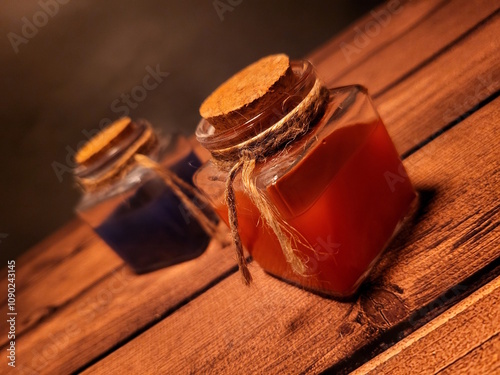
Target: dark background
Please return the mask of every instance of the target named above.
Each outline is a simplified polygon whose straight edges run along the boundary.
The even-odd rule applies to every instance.
[[[106,119],[116,119],[125,113],[111,109],[113,103],[142,83],[148,66],[170,73],[154,90],[148,91],[145,99],[130,108],[130,116],[147,118],[156,128],[192,133],[199,119],[198,105],[220,83],[242,67],[267,54],[283,52],[294,58],[303,57],[382,1],[378,0],[296,1],[254,1],[248,0],[166,1],[150,0],[138,1],[58,0],[66,3],[55,8],[56,0],[6,0],[0,6],[0,55],[1,77],[0,138],[0,250],[2,265],[8,258],[14,258],[73,217],[73,209],[79,197],[69,172],[72,151],[87,138],[82,131],[95,132]],[[35,35],[22,32],[27,20],[41,25]],[[219,16],[214,4],[230,6]],[[42,4],[52,4],[51,15],[42,10]],[[14,48],[10,39],[18,41],[25,39]],[[56,164],[59,168],[59,174],[53,169]]]

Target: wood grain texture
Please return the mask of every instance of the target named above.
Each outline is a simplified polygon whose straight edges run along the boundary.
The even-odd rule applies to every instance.
[[[477,105],[500,89],[500,14],[497,14],[479,27],[474,32],[458,42],[446,52],[424,66],[405,80],[384,94],[376,98],[375,102],[392,138],[401,154],[415,146],[423,139],[437,132],[451,122],[464,117],[472,111]],[[429,153],[433,149],[428,147]]]
[[[58,308],[70,299],[95,282],[96,278],[79,274],[79,266],[73,273],[74,278],[73,283],[63,283],[64,289],[62,295],[56,286],[53,294],[44,293],[43,302],[32,301],[32,296],[39,296],[40,288],[45,288],[45,282],[57,280],[67,280],[66,276],[69,267],[62,263],[65,258],[81,252],[81,258],[95,259],[96,254],[98,261],[100,252],[109,252],[106,246],[89,247],[90,242],[95,241],[96,237],[90,228],[77,219],[73,223],[69,224],[36,246],[17,260],[17,290],[21,295],[23,301],[28,300],[27,305],[23,307],[23,314],[24,318],[17,328],[19,333],[30,327],[51,312]],[[367,48],[363,49],[363,54],[356,54],[356,58],[360,58],[386,42],[388,38],[392,38],[416,23],[429,11],[433,11],[440,1],[418,1],[402,5],[406,8],[404,13],[397,11],[391,19],[391,23]],[[98,278],[105,274],[110,274],[117,266],[116,262],[99,262],[94,264],[95,276]],[[347,32],[340,35],[340,39],[349,42],[355,37],[354,31],[349,28]],[[332,52],[331,43],[317,53],[329,56]],[[199,144],[195,144],[197,151],[205,160],[208,156],[205,150],[199,150]],[[2,326],[0,330],[0,345],[4,345],[6,341]],[[1,296],[0,306],[6,306],[5,296]],[[34,285],[35,280],[48,280],[40,285]],[[0,285],[6,285],[7,281],[5,277],[1,278]],[[23,291],[24,286],[32,284],[34,286]],[[373,15],[368,15],[365,20],[369,21],[373,19]],[[6,271],[1,273],[6,276]],[[313,61],[318,60],[312,57]]]
[[[91,229],[77,219],[74,221],[40,243],[17,260],[17,274],[18,278],[17,287],[18,292],[23,293],[28,296],[33,295],[38,295],[36,287],[23,291],[24,286],[44,277],[64,280],[67,266],[61,263],[65,257],[70,257],[72,253],[82,252],[85,258],[95,258],[99,253],[109,251],[105,245],[93,251],[86,245],[95,240],[95,236]],[[409,3],[402,2],[405,11],[403,15],[398,9],[393,15],[390,26],[383,29],[380,35],[360,54],[356,54],[356,58],[361,58],[381,45],[413,25],[443,1],[420,1]],[[22,333],[25,329],[30,327],[48,313],[56,309],[69,298],[76,295],[94,282],[94,278],[81,277],[81,279],[66,287],[64,292],[66,298],[59,297],[52,301],[50,294],[44,296],[45,306],[36,303],[26,308],[24,312],[27,319],[19,325],[18,332]],[[350,42],[355,36],[355,32],[350,28],[319,51],[313,54],[312,60],[317,62],[319,55],[328,56],[332,53],[337,53],[337,46],[333,52],[331,46],[341,39]],[[111,273],[116,266],[115,262],[110,263],[104,262],[99,267],[100,274]],[[196,152],[205,160],[209,157],[205,149],[200,149],[199,144],[195,143]],[[360,25],[373,20],[373,15],[367,15]],[[6,277],[2,277],[0,285],[7,285]],[[6,341],[2,333],[0,345],[4,345]],[[0,305],[5,305],[5,298],[2,297]],[[384,6],[377,12],[383,11]],[[7,272],[2,272],[3,276]]]
[[[498,307],[500,303],[500,278],[497,278],[486,285],[401,341],[380,355],[354,371],[352,375],[371,374],[404,374],[411,373],[426,374],[447,373],[492,374],[500,368],[500,311]],[[457,372],[460,363],[465,364],[465,372],[463,367]],[[496,348],[496,353],[492,349]]]
[[[459,116],[468,111],[486,96],[499,88],[500,82],[498,65],[500,60],[498,50],[498,21],[488,25],[478,37],[475,33],[472,38],[467,38],[463,46],[454,49],[452,54],[446,54],[443,61],[439,60],[428,66],[402,85],[401,85],[375,101],[400,152],[405,152],[416,144],[447,124],[455,116]],[[83,274],[71,284],[65,283],[64,296],[55,294],[58,298],[52,299],[50,294],[45,296],[41,303],[30,303],[25,312],[26,320],[18,327],[20,334],[26,328],[30,327],[49,313],[91,285],[99,278],[110,274],[118,265],[120,261],[117,257],[111,261],[101,262],[103,254],[110,251],[106,246],[79,246],[72,244],[71,239],[65,239],[65,243],[74,246],[86,261],[80,264],[80,268],[94,259],[91,270],[82,270]],[[68,266],[60,262],[61,252],[68,247],[56,242],[50,246],[50,240],[44,242],[44,251],[32,250],[24,258],[32,257],[33,261],[20,265],[18,279],[23,280],[33,280],[42,275],[46,279],[63,280],[67,278]],[[421,52],[412,60],[404,66],[420,65],[427,46],[421,44],[412,48]],[[392,81],[392,71],[382,68],[377,78],[388,84]],[[449,106],[444,114],[440,112],[442,107],[435,107],[434,102],[427,99],[437,95],[444,105]],[[423,22],[410,30],[419,35],[426,33],[427,22]],[[435,38],[434,46],[445,46],[448,41],[449,33],[443,40],[438,34]],[[24,294],[38,296],[37,286],[25,290]],[[401,13],[414,20],[410,8],[415,4],[409,3],[404,5],[408,7],[407,11]],[[462,52],[472,46],[478,52],[471,56]],[[209,156],[197,145],[196,150],[204,160]],[[452,66],[457,69],[449,70],[450,74],[443,74],[443,66]],[[417,82],[435,80],[436,85],[421,85]],[[354,70],[360,74],[364,74],[365,64]],[[410,105],[418,111],[420,116],[406,109]],[[492,34],[494,43],[483,44]],[[391,44],[376,53],[373,58],[387,49]],[[95,238],[93,232],[89,230],[86,236]],[[92,272],[93,277],[83,277],[87,272]],[[44,264],[40,263],[52,258],[56,260]],[[5,339],[0,339],[0,345],[5,344]],[[35,269],[34,276],[27,276]],[[440,10],[444,4],[436,4]],[[83,233],[89,229],[81,228]],[[427,123],[421,124],[422,118]],[[79,236],[80,232],[75,234],[75,238]],[[438,112],[427,115],[431,111]],[[485,44],[488,48],[482,49]]]
[[[498,241],[500,237],[498,196],[500,158],[498,117],[500,113],[500,98],[436,139],[436,153],[417,152],[410,157],[410,177],[426,199],[413,225],[401,234],[375,269],[361,296],[355,302],[343,303],[322,298],[277,280],[254,267],[255,286],[244,289],[237,274],[231,276],[89,369],[88,373],[150,372],[157,373],[317,373],[360,351],[388,329],[409,318],[411,313],[425,306],[499,257]]]
[[[45,277],[46,272],[48,272],[66,259],[81,251],[91,239],[92,231],[79,220],[76,218],[35,246],[29,251],[16,259],[16,278],[15,282],[16,294],[28,292],[31,296],[30,287]],[[8,326],[2,325],[0,328],[0,346],[4,345],[8,342],[7,333]],[[1,273],[0,288],[7,291],[7,270],[4,266]],[[7,311],[7,294],[0,295],[0,313],[5,314]]]
[[[97,266],[103,277],[98,279],[74,278],[71,284],[66,282],[66,296],[61,300],[56,292],[45,296],[39,294],[48,286],[42,276],[50,275],[51,280],[63,280],[72,268],[61,262],[45,268],[39,273],[41,285],[25,291],[28,298],[38,298],[30,319],[32,330],[19,340],[20,351],[27,359],[27,369],[32,367],[47,372],[59,370],[70,371],[78,368],[102,353],[118,345],[123,340],[169,313],[185,300],[198,293],[229,271],[234,264],[231,250],[223,249],[224,260],[217,251],[208,251],[203,261],[199,261],[204,268],[196,267],[198,260],[186,263],[184,270],[188,279],[194,279],[200,274],[202,280],[194,283],[185,283],[183,277],[173,271],[163,270],[166,276],[159,276],[155,273],[143,279],[131,278],[126,287],[115,289],[120,279],[128,279],[130,273],[124,268],[117,269],[116,264],[108,262]],[[402,89],[398,89],[407,82],[400,82],[392,88],[394,73],[386,69],[381,70],[377,80],[385,80],[383,87],[391,86],[390,90],[379,96],[376,101],[398,148],[402,152],[406,152],[453,120],[453,116],[458,117],[469,112],[488,95],[498,90],[498,26],[498,20],[493,17],[461,40],[456,47],[448,49],[434,61],[426,61],[426,45],[422,43],[411,47],[421,52],[412,55],[406,65],[409,83]],[[404,11],[397,15],[399,20],[409,16],[404,34],[423,28],[416,35],[424,34],[434,24],[413,17],[413,13]],[[398,320],[402,309],[399,300],[392,297],[397,292],[381,290],[376,297],[394,306],[393,316]],[[81,259],[86,257],[99,259],[100,252],[110,252],[108,247],[83,247]],[[430,158],[440,151],[432,141],[418,153]],[[423,18],[425,12],[424,3],[442,7],[445,3],[432,2],[408,2],[407,7],[417,6]],[[393,45],[393,39],[382,43],[368,55],[375,56]],[[59,251],[57,243],[44,249],[42,258],[48,259]],[[435,47],[446,48],[450,34],[446,33],[445,38],[435,35]],[[487,81],[491,71],[492,77],[491,82],[478,90],[478,76],[486,75]],[[371,314],[376,326],[386,327],[385,318],[380,314]],[[90,261],[79,264],[81,275],[94,272],[95,268],[88,268]],[[378,299],[363,301],[364,308],[376,311]],[[154,280],[158,277],[175,286],[166,294],[163,286]],[[135,297],[142,295],[140,290],[150,284],[157,286],[148,286],[147,299]],[[115,290],[111,302],[97,302],[107,298],[110,289]],[[406,162],[413,170],[413,163],[419,163],[419,158],[411,158]],[[127,311],[127,319],[117,318],[117,311]],[[56,344],[57,356],[52,358],[50,348]],[[320,71],[336,68],[329,64],[320,67]],[[441,87],[432,85],[428,76],[438,81]],[[356,69],[362,74],[367,65],[361,64]],[[343,334],[351,330],[348,325],[339,330]],[[397,25],[396,16],[387,29]],[[28,263],[21,268],[38,269]],[[444,116],[448,104],[453,111]],[[456,37],[460,36],[463,28],[458,28]],[[397,116],[391,116],[393,110],[399,111]],[[418,66],[419,70],[412,72],[413,66]],[[440,99],[445,105],[435,105]],[[134,301],[130,308],[126,300]],[[86,323],[87,315],[94,317]],[[95,328],[86,325],[93,326],[95,321],[99,321]],[[447,17],[456,17],[454,12]],[[472,48],[474,55],[467,52]],[[285,298],[293,300],[294,296]],[[402,49],[410,47],[402,45]]]
[[[99,239],[89,227],[78,225],[77,229],[69,234],[65,240],[56,241],[54,245],[55,250],[49,254],[53,257],[60,247],[68,250],[59,257],[49,259],[47,264],[41,264],[41,257],[37,257],[33,263],[41,265],[43,272],[31,277],[32,281],[23,287],[16,288],[16,307],[18,314],[16,325],[16,332],[18,336],[50,315],[55,311],[71,301],[74,297],[118,267],[123,266],[123,261]],[[7,341],[7,325],[0,325],[0,345],[5,345]],[[21,274],[16,274],[16,280],[21,280],[25,273],[23,266],[18,268]],[[81,234],[82,240],[76,240]],[[28,263],[31,269],[32,264]]]
[[[233,274],[236,270],[232,247],[221,248],[220,244],[214,240],[203,255],[193,260],[143,275],[136,275],[126,267],[121,267],[106,278],[98,282],[63,309],[53,314],[35,329],[27,332],[18,340],[17,347],[18,356],[24,359],[19,369],[28,373],[67,373],[72,372],[127,338],[157,321],[174,309],[196,296],[196,292],[207,288],[229,272]]]
[[[413,1],[399,1],[389,8],[385,3],[376,8],[335,36],[329,41],[308,55],[308,59],[317,67],[324,77],[338,77],[354,68],[365,59],[390,43],[394,41],[422,22],[447,3],[447,0]],[[362,49],[357,46],[364,45],[360,35],[371,27],[374,22],[381,25],[379,32]],[[342,48],[347,46],[353,46],[357,48],[355,53],[349,54],[347,59]],[[333,79],[328,82],[334,84]]]
[[[417,26],[403,33],[397,38],[370,55],[366,56],[355,68],[349,71],[338,70],[340,56],[335,56],[321,61],[317,68],[324,80],[328,83],[336,85],[359,84],[365,85],[372,93],[378,93],[404,77],[424,62],[443,50],[448,45],[456,40],[457,36],[462,35],[477,25],[482,20],[488,17],[500,7],[500,2],[488,0],[457,0],[449,1],[438,7]],[[379,36],[369,37],[367,48]],[[406,13],[403,7],[402,13]],[[383,70],[383,77],[380,76]]]
[[[397,36],[411,31],[420,35],[432,31],[427,29],[429,21],[421,23],[426,20],[428,16],[449,2],[443,1],[415,1],[401,3],[405,10],[396,14],[391,18],[391,22],[363,51],[371,51],[370,56],[375,59],[388,48],[387,42],[391,41],[390,45],[399,44],[399,50],[403,44]],[[50,268],[63,257],[72,251],[73,241],[80,241],[80,232],[69,235],[69,231],[76,228],[76,224],[71,224],[45,240],[25,254],[18,260],[20,285],[27,283],[44,274],[45,269]],[[349,34],[353,39],[356,33],[348,27],[348,30],[336,37],[323,48],[315,52],[311,56],[312,61],[318,63],[317,69],[320,75],[339,73],[339,64],[324,63],[320,61],[326,52],[328,56],[338,52],[332,50],[332,45],[337,45],[339,40],[349,41]],[[412,46],[412,50],[416,50],[416,56],[413,60],[405,62],[404,67],[423,64],[423,54],[426,49],[425,42],[415,47],[411,39],[408,45]],[[387,85],[394,83],[391,79],[389,70],[384,68],[378,72],[377,78]],[[441,39],[440,34],[433,36],[436,47],[443,48],[449,39]],[[357,23],[358,27],[364,28],[364,24],[373,20],[373,15],[368,15]],[[449,107],[455,110],[454,114],[459,115],[470,108],[464,103],[461,108]],[[195,149],[205,160],[208,156],[205,150],[201,149],[198,143]],[[355,68],[356,74],[365,74],[364,66]],[[461,29],[454,31],[456,37],[460,36]],[[366,58],[365,54],[356,55],[362,60]],[[85,234],[88,229],[84,226],[80,228]],[[486,89],[493,90],[493,86],[486,85]],[[377,49],[371,50],[371,45],[377,45]],[[378,94],[377,90],[372,90],[372,94]],[[455,12],[452,16],[446,18],[455,18]],[[58,242],[58,236],[64,245]],[[403,74],[409,73],[408,68]],[[491,6],[494,2],[487,2]],[[383,103],[383,99],[376,102]],[[390,121],[387,127],[391,128]],[[384,109],[380,111],[385,115]],[[65,243],[71,244],[69,248]],[[73,240],[71,236],[78,238]]]
[[[393,88],[406,99],[397,103],[403,108],[407,107],[411,98],[434,96],[445,102],[450,98],[456,99],[455,92],[465,95],[472,95],[477,92],[476,74],[487,74],[489,65],[495,65],[499,54],[495,40],[491,44],[491,48],[484,49],[482,56],[489,56],[485,60],[481,58],[466,60],[462,51],[484,42],[488,35],[498,24],[498,20],[493,20],[482,28],[460,43],[459,47],[450,50],[449,55],[444,55],[434,62],[426,66],[412,78],[411,84],[405,85],[405,90],[399,90],[399,86]],[[387,124],[389,131],[392,135],[398,148],[403,152],[407,151],[417,143],[422,141],[436,130],[445,126],[449,123],[432,101],[422,101],[418,110],[408,111],[396,109],[403,119],[393,118],[390,113],[385,114],[389,118]],[[25,320],[20,324],[19,331],[36,324],[40,319],[54,313],[75,291],[81,291],[90,284],[89,281],[94,280],[83,275],[87,268],[81,270],[69,268],[62,264],[60,268],[55,268],[52,272],[53,276],[47,275],[48,280],[53,280],[59,276],[69,273],[77,275],[77,279],[68,287],[66,283],[60,286],[66,289],[59,296],[60,290],[56,287],[53,294],[44,294],[42,298],[40,292],[45,287],[45,283],[29,289],[27,293],[31,308],[26,310]],[[392,95],[392,90],[379,98],[381,110],[394,107],[393,101],[398,100],[398,95]],[[421,78],[425,80],[428,75],[434,78],[444,87],[444,93],[440,93],[438,88],[431,85],[422,86],[417,84]],[[110,253],[108,249],[102,248],[89,249],[81,255],[91,259]],[[108,270],[107,278],[113,280],[111,265],[117,266],[109,263],[99,264],[95,263],[99,270]],[[179,290],[180,295],[176,297],[173,301],[182,300],[197,291],[191,288],[186,290]],[[464,111],[468,111],[481,100],[481,96],[477,96],[474,100],[467,102]],[[488,90],[498,90],[500,86],[500,78],[483,89]],[[436,147],[431,143],[421,151],[431,156]],[[88,349],[88,357],[92,358],[99,355],[98,347]],[[145,323],[141,320],[139,324],[126,327],[132,331],[140,329]],[[105,341],[108,348],[116,344],[113,340],[113,336],[109,336]],[[65,321],[67,317],[66,312],[62,310],[61,315],[56,314],[55,318]],[[164,312],[171,308],[168,304],[162,307],[158,306],[153,307]],[[76,296],[73,304],[79,304],[86,296]],[[123,322],[119,321],[114,323],[117,330],[123,329]],[[217,253],[213,253],[215,257],[211,260],[214,264],[219,261]],[[102,313],[112,312],[113,306],[109,306]],[[33,340],[30,345],[36,346],[41,344]],[[405,137],[405,131],[411,133],[413,137]],[[219,274],[211,272],[212,278],[217,278]],[[405,122],[413,126],[409,128],[405,126]],[[155,293],[162,294],[162,290],[158,289]],[[195,271],[185,270],[190,275]],[[99,285],[105,284],[109,280],[104,280]],[[498,72],[494,68],[495,80]],[[219,268],[210,266],[211,271]],[[385,105],[386,97],[390,105]],[[223,268],[220,272],[225,272],[228,268]],[[42,325],[40,333],[46,329]],[[446,69],[451,70],[452,74],[448,74]],[[429,113],[428,117],[423,118],[425,113]],[[481,95],[485,95],[484,91],[479,91]],[[229,262],[235,262],[231,256]],[[229,267],[236,263],[228,263]],[[80,361],[76,361],[77,365],[81,365]]]
[[[93,232],[80,219],[74,219],[35,246],[27,252],[22,254],[16,261],[17,274],[18,278],[16,286],[18,290],[44,277],[46,271],[62,261],[67,257],[76,252],[80,251],[82,246],[90,240],[88,237]],[[2,267],[1,280],[2,286],[6,281],[7,276],[6,267]],[[5,295],[0,296],[1,305],[5,302]]]
[[[439,374],[453,375],[460,374],[468,375],[469,374],[488,375],[500,373],[500,335],[498,334],[484,343],[456,361],[446,368],[439,372]]]

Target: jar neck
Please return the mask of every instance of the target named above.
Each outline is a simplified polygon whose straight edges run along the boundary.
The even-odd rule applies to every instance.
[[[291,67],[296,77],[295,83],[286,90],[271,104],[262,108],[261,112],[251,119],[244,121],[239,125],[223,131],[218,131],[207,120],[202,119],[197,128],[196,133],[196,137],[200,144],[212,153],[218,150],[232,147],[237,145],[260,134],[272,126],[277,123],[287,115],[303,101],[312,89],[317,79],[316,74],[311,64],[307,61],[295,61],[291,63]]]

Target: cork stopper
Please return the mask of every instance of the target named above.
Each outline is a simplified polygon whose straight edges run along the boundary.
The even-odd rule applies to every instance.
[[[132,120],[128,117],[123,117],[112,123],[93,137],[79,149],[75,156],[75,160],[78,164],[82,165],[86,163],[111,145],[115,139],[119,138],[122,135],[130,130],[132,126]]]
[[[114,122],[94,136],[76,153],[75,160],[78,164],[73,172],[76,180],[83,190],[90,191],[95,190],[105,185],[109,185],[123,176],[134,163],[134,156],[139,153],[147,155],[157,147],[158,141],[156,136],[150,124],[146,120],[133,121],[128,117],[124,117]]]
[[[223,131],[238,126],[254,117],[267,107],[275,103],[297,80],[290,65],[289,57],[283,53],[265,57],[250,65],[234,75],[215,90],[202,104],[200,108],[200,114],[218,131]]]

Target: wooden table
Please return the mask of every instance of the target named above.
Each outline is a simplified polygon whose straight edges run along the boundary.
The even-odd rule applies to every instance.
[[[500,251],[499,247],[500,169],[500,2],[491,0],[413,1],[392,8],[387,3],[362,19],[309,56],[321,76],[332,86],[357,83],[367,86],[421,196],[421,206],[410,228],[396,238],[354,302],[339,302],[312,294],[273,278],[251,263],[255,283],[250,288],[242,285],[231,247],[223,248],[214,240],[201,258],[138,277],[82,222],[75,220],[22,256],[16,263],[17,336],[16,340],[17,372],[29,374],[44,373],[53,374],[74,372],[159,374],[196,373],[317,373],[327,370],[337,373],[456,373],[487,374],[500,373]],[[3,354],[7,346],[7,325],[2,323],[0,338]],[[2,290],[7,290],[6,270],[2,274]],[[8,370],[4,357],[0,373]],[[3,292],[2,303],[4,315],[6,303]]]

